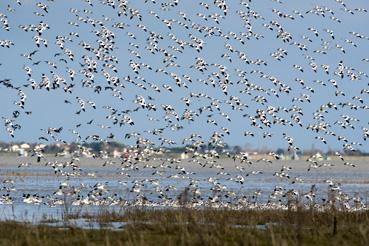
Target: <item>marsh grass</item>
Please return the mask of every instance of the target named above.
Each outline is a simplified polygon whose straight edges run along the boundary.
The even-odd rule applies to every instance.
[[[101,229],[81,229],[71,225],[60,228],[41,225],[23,224],[15,222],[0,222],[0,245],[6,245],[138,245],[369,245],[369,211],[352,212],[332,211],[321,212],[301,209],[284,211],[278,210],[223,210],[205,209],[197,210],[184,208],[180,209],[143,209],[137,208],[116,212],[102,211],[96,215],[80,214],[83,218],[101,223]],[[108,229],[104,225],[118,221],[126,223],[120,231]]]

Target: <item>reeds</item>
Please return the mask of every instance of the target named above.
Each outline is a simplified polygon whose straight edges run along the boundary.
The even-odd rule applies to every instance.
[[[80,214],[87,220],[93,220],[102,224],[101,229],[81,229],[70,224],[61,228],[42,225],[22,224],[15,222],[0,222],[0,245],[7,245],[132,245],[277,245],[369,245],[369,211],[352,212],[327,210],[323,212],[299,209],[295,210],[251,210],[201,209],[197,210],[188,208],[174,209],[147,209],[133,208],[118,212],[103,211],[97,214]],[[125,221],[122,230],[118,231],[106,228],[110,222]]]

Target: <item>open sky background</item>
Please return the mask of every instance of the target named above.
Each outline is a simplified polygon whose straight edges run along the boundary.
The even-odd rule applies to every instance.
[[[210,19],[206,21],[195,14],[202,13],[207,15],[215,13],[224,14],[209,1],[202,1],[211,4],[209,11],[199,5],[199,1],[180,1],[178,5],[167,10],[161,9],[161,3],[171,1],[159,1],[155,4],[145,0],[129,1],[130,7],[139,9],[143,21],[125,16],[118,17],[117,10],[103,4],[99,0],[92,1],[93,7],[83,0],[40,1],[49,5],[49,13],[44,17],[36,16],[34,12],[44,12],[35,6],[38,1],[25,0],[20,7],[14,0],[3,0],[0,4],[0,12],[8,17],[11,31],[0,30],[0,40],[12,40],[15,45],[8,49],[0,47],[0,79],[10,78],[16,87],[28,84],[27,75],[23,69],[24,64],[33,68],[32,78],[40,83],[43,72],[51,78],[51,69],[70,82],[67,72],[67,66],[80,71],[81,55],[94,56],[79,45],[82,40],[95,46],[97,38],[91,31],[101,29],[78,21],[76,16],[70,12],[70,8],[78,9],[81,17],[103,20],[106,27],[115,33],[115,48],[112,53],[119,59],[117,75],[126,87],[121,89],[124,100],[119,100],[108,91],[95,94],[92,89],[81,86],[82,75],[76,75],[74,94],[66,94],[62,88],[48,92],[44,90],[33,90],[29,87],[20,88],[27,94],[25,111],[33,111],[29,116],[13,103],[18,100],[17,91],[0,85],[0,117],[11,118],[13,110],[21,110],[21,115],[14,121],[22,126],[13,139],[8,135],[4,126],[0,127],[0,141],[20,141],[37,142],[39,137],[46,134],[39,129],[64,126],[63,133],[58,137],[69,142],[76,140],[72,130],[78,130],[83,138],[92,134],[97,134],[104,138],[111,133],[116,134],[116,141],[130,144],[134,141],[124,139],[125,134],[136,131],[156,142],[160,140],[144,131],[167,126],[163,119],[165,114],[160,105],[170,103],[181,116],[186,107],[179,98],[188,97],[191,92],[207,94],[221,101],[221,111],[228,114],[233,121],[229,122],[216,111],[204,113],[193,122],[181,121],[177,123],[184,127],[180,131],[164,130],[163,137],[172,139],[180,146],[183,139],[193,133],[201,134],[206,141],[214,131],[222,132],[221,126],[227,127],[232,133],[224,136],[224,141],[232,145],[248,146],[257,148],[266,147],[272,149],[289,147],[281,134],[286,133],[295,139],[295,144],[304,150],[313,146],[325,150],[329,148],[342,149],[342,142],[337,141],[337,137],[314,133],[306,129],[306,125],[317,123],[312,114],[322,105],[329,103],[351,102],[357,105],[368,105],[369,95],[360,95],[361,90],[368,87],[369,78],[361,76],[360,80],[352,81],[347,78],[340,80],[332,74],[341,60],[348,66],[369,74],[369,63],[361,60],[369,57],[369,39],[360,39],[349,33],[353,31],[369,37],[369,13],[356,11],[352,15],[344,10],[342,5],[333,0],[320,1],[308,0],[304,1],[284,0],[282,4],[271,0],[253,1],[248,5],[264,19],[250,19],[254,31],[264,37],[259,39],[252,38],[243,44],[233,39],[226,40],[217,36],[205,37],[203,33],[174,24],[172,30],[148,12],[154,11],[163,19],[176,19],[186,22],[179,16],[179,11],[185,12],[192,22],[208,26],[217,26],[224,33],[233,32],[238,35],[247,30],[236,11],[247,11],[246,6],[237,1],[227,1],[229,12],[219,25]],[[292,97],[299,97],[302,93],[309,94],[312,102],[293,102],[303,108],[304,114],[301,118],[304,126],[277,126],[263,130],[252,127],[244,114],[255,115],[256,109],[264,109],[268,106],[292,107]],[[339,111],[330,109],[324,120],[333,126],[331,130],[353,141],[363,143],[358,148],[365,151],[369,146],[362,138],[362,127],[368,127],[369,113],[364,109],[354,110],[339,107]],[[277,78],[292,88],[290,95],[280,94],[280,98],[255,91],[250,95],[240,93],[246,86],[237,83],[236,68],[246,71],[248,81],[264,88],[274,88],[270,81],[250,72],[255,69]],[[109,112],[103,106],[111,106],[120,110],[137,108],[133,102],[136,95],[152,96],[158,108],[157,112],[142,110],[129,114],[135,122],[134,126],[114,126],[106,117]],[[226,66],[233,84],[229,86],[228,96],[223,94],[220,88],[204,84],[198,80],[206,80],[211,72],[216,71],[214,67],[203,73],[190,68],[196,61],[196,57],[202,57],[209,64],[216,63]],[[179,68],[165,67],[162,62],[163,56],[160,52],[154,55],[145,50],[147,34],[136,26],[140,23],[163,36],[158,45],[176,55]],[[71,32],[79,32],[79,38],[73,38],[72,42],[67,41],[65,45],[75,53],[75,62],[62,63],[53,55],[62,51],[54,44],[56,35],[67,36]],[[204,49],[199,53],[187,46],[181,53],[168,49],[176,43],[168,38],[170,33],[188,42],[190,33],[206,41]],[[33,40],[34,33],[26,32],[17,26],[35,24],[41,21],[48,23],[51,28],[43,34],[50,46],[37,48]],[[262,25],[276,20],[293,36],[292,42],[306,43],[308,50],[303,52],[295,46],[276,38],[276,31],[270,31]],[[146,80],[135,82],[145,84],[148,89],[144,90],[123,80],[127,75],[134,79],[135,75],[128,65],[130,60],[149,64],[154,70],[141,69],[140,75]],[[179,75],[188,74],[193,80],[188,89],[177,87],[170,77],[155,72],[159,67]],[[228,52],[224,47],[227,43],[247,54],[250,59],[264,59],[268,66],[249,65],[239,59],[237,54]],[[332,19],[307,12],[317,5],[330,8],[342,22],[338,23]],[[343,129],[333,123],[343,114],[360,119],[355,125],[355,129]],[[230,96],[236,96],[249,106],[245,111],[236,111],[224,103]],[[329,64],[331,73],[327,76],[319,66],[317,74],[312,71],[304,55],[312,56],[318,65]],[[76,96],[96,102],[96,111],[88,106],[86,112],[76,115],[79,108]],[[346,1],[348,9],[363,8],[369,9],[369,0]],[[288,50],[288,56],[282,61],[273,60],[270,54],[279,48]],[[158,93],[149,88],[148,82],[160,85],[171,84],[173,93],[163,89]],[[192,99],[189,109],[196,111],[200,107],[209,105],[209,101]],[[339,89],[345,92],[345,96],[335,96],[335,89],[328,81],[333,78],[338,81]],[[271,11],[275,8],[293,16],[295,20],[281,18]],[[98,63],[100,75],[95,77],[95,83],[104,86],[108,84],[101,75],[102,63]],[[324,40],[330,42],[326,55],[313,52],[320,48]],[[314,88],[314,93],[307,92],[294,79],[302,78],[307,86]],[[35,66],[31,63],[38,61],[56,61],[59,67],[55,69],[45,63]],[[258,95],[264,95],[268,101],[264,106],[252,100]],[[219,126],[206,124],[207,114],[212,114]],[[31,61],[19,55],[39,50]],[[129,25],[124,29],[118,29],[111,26],[119,21]],[[141,56],[140,60],[130,54],[128,49],[137,50]],[[244,131],[252,131],[257,135],[253,138],[242,136]],[[305,68],[303,73],[292,69],[295,63]],[[320,135],[328,139],[326,145],[313,137]],[[319,38],[307,30],[311,26],[319,31]],[[335,35],[334,41],[323,29],[332,29]],[[232,56],[232,63],[220,56],[225,52]],[[363,96],[364,104],[352,99],[356,95]],[[272,137],[264,139],[262,135],[265,130],[272,133]],[[281,112],[277,115],[290,120],[290,114]],[[302,12],[304,19],[293,13],[294,9]],[[335,44],[343,45],[345,53],[336,48]],[[351,39],[358,47],[346,43],[345,39]],[[128,46],[130,42],[140,45],[138,49]],[[322,80],[327,86],[316,84],[313,80]],[[128,32],[135,33],[136,40],[127,36]],[[79,23],[79,28],[67,23],[71,21]],[[302,39],[303,35],[309,37],[313,42]],[[84,124],[94,118],[92,126]],[[149,121],[148,117],[155,117],[158,121]],[[65,104],[63,100],[71,100],[72,104]],[[79,129],[75,127],[79,122],[83,124]],[[101,124],[112,128],[102,129]],[[14,11],[7,11],[9,5]]]

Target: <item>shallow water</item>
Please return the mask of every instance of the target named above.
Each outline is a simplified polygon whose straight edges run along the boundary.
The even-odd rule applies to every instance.
[[[218,163],[224,165],[224,170],[207,167],[202,168],[186,160],[179,164],[185,168],[187,172],[192,172],[196,174],[188,174],[180,178],[169,178],[170,175],[178,174],[179,170],[175,170],[175,164],[172,168],[142,169],[143,165],[137,165],[140,170],[124,170],[125,175],[121,175],[122,170],[120,164],[102,166],[104,160],[82,159],[79,165],[81,167],[80,176],[68,177],[54,174],[53,168],[37,163],[32,159],[7,156],[0,159],[0,165],[1,171],[0,180],[4,181],[10,178],[14,183],[3,182],[0,196],[8,194],[13,198],[13,204],[9,205],[4,204],[0,205],[0,220],[17,220],[34,222],[46,220],[60,220],[64,213],[97,213],[103,209],[116,210],[122,209],[122,203],[118,204],[111,201],[124,201],[131,205],[137,205],[137,193],[131,191],[135,181],[142,181],[143,185],[140,192],[151,202],[151,206],[170,206],[170,199],[176,201],[178,196],[193,180],[197,182],[196,186],[201,192],[200,200],[206,201],[217,193],[211,190],[212,184],[207,181],[210,176],[216,178],[218,183],[227,188],[222,192],[223,196],[227,191],[235,193],[221,198],[224,203],[234,203],[240,198],[245,197],[249,203],[265,203],[270,199],[270,195],[276,186],[282,186],[285,191],[292,189],[297,190],[301,194],[308,192],[314,184],[316,188],[316,200],[318,204],[323,198],[327,198],[328,184],[325,180],[332,179],[340,184],[342,190],[351,199],[348,203],[353,204],[352,198],[356,195],[361,197],[363,204],[367,203],[369,192],[369,166],[365,160],[358,160],[354,161],[356,168],[344,166],[341,161],[329,161],[334,167],[324,167],[307,172],[308,163],[304,161],[275,161],[271,164],[259,163],[252,165],[243,164],[224,159],[219,160]],[[105,184],[107,191],[101,192],[101,198],[105,198],[105,204],[94,205],[72,206],[71,204],[77,197],[78,193],[81,198],[86,198],[94,188],[93,187],[96,183]],[[262,170],[262,174],[247,176],[243,185],[230,179],[240,174],[246,176],[234,167],[241,164],[248,173],[254,170]],[[27,204],[23,202],[23,194],[36,194],[43,197],[39,204]],[[290,179],[283,179],[272,176],[275,172],[280,170],[283,165],[293,167],[289,172]],[[77,193],[66,195],[59,195],[55,193],[63,181],[69,185],[67,190],[78,189]],[[176,190],[165,191],[166,198],[159,197],[158,189],[163,190],[171,185],[175,186]],[[286,204],[287,198],[282,196],[271,201]],[[291,183],[292,177],[299,177],[305,181],[302,183]],[[18,164],[26,161],[32,163],[30,167],[24,167],[18,168]],[[62,201],[64,205],[52,205],[56,201]],[[230,175],[216,175],[220,171],[226,172]],[[10,187],[15,188],[15,191],[5,191]],[[157,174],[152,174],[159,169],[163,173]],[[157,180],[160,184],[153,184],[151,180]],[[95,173],[94,177],[88,175],[88,173]],[[160,162],[153,162],[152,165],[158,165]],[[256,191],[261,193],[255,197]]]
[[[56,227],[60,228],[64,228],[77,227],[83,229],[104,229],[115,230],[120,231],[118,230],[123,230],[125,225],[128,223],[124,222],[118,222],[100,223],[95,221],[82,218],[77,218],[79,219],[71,219],[67,221],[61,221],[49,222],[41,223],[44,225]]]

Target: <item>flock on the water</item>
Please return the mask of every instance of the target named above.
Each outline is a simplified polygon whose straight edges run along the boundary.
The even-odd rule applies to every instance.
[[[316,1],[258,0],[204,0],[200,1],[170,0],[82,0],[68,1],[46,0],[5,0],[0,2],[0,86],[1,118],[0,139],[10,141],[22,140],[26,130],[38,136],[26,141],[39,143],[31,152],[36,163],[49,167],[62,181],[52,194],[25,193],[21,198],[15,197],[16,183],[11,177],[2,180],[0,203],[11,204],[18,199],[28,204],[64,205],[67,196],[72,205],[124,205],[170,206],[253,207],[282,208],[301,201],[308,205],[316,201],[316,187],[312,185],[310,191],[302,192],[292,186],[304,182],[303,178],[291,174],[295,167],[283,165],[282,156],[275,151],[257,159],[250,158],[249,152],[229,150],[228,145],[250,143],[260,146],[278,143],[291,155],[301,151],[312,144],[323,150],[333,147],[333,152],[341,166],[356,168],[355,161],[347,160],[345,154],[353,154],[366,150],[369,133],[368,113],[369,81],[366,71],[369,67],[369,33],[365,33],[365,22],[368,18],[367,2],[338,0]],[[258,189],[250,197],[227,186],[224,181],[242,187],[250,177],[262,174],[265,170],[250,167],[263,163],[271,166],[277,162],[283,166],[273,176],[282,183],[274,187],[264,204],[257,204]],[[109,182],[98,182],[94,184],[74,183],[73,179],[86,176],[92,179],[99,174],[86,172],[79,160],[86,155],[101,162],[101,167],[117,166],[122,186],[128,189],[130,199],[109,190]],[[340,182],[329,178],[326,182],[331,193],[331,198],[317,201],[320,207],[340,200],[346,208],[362,208],[366,206],[358,194],[350,197],[340,187]],[[85,144],[119,142],[127,145],[127,153],[113,157],[113,153],[103,150],[94,154]],[[334,164],[311,156],[306,161],[306,171],[335,168]],[[65,148],[55,156],[43,153],[48,144],[57,144]],[[202,169],[217,170],[214,176],[203,177],[191,171]],[[169,152],[171,148],[185,146],[182,158]],[[147,177],[130,179],[130,172],[148,172]],[[175,180],[186,180],[187,184],[184,189],[177,189]],[[25,169],[32,163],[21,162],[18,168]],[[225,159],[232,160],[232,167],[223,165]],[[76,150],[69,149],[72,142],[77,144]],[[206,182],[208,186],[200,187],[200,182]]]

